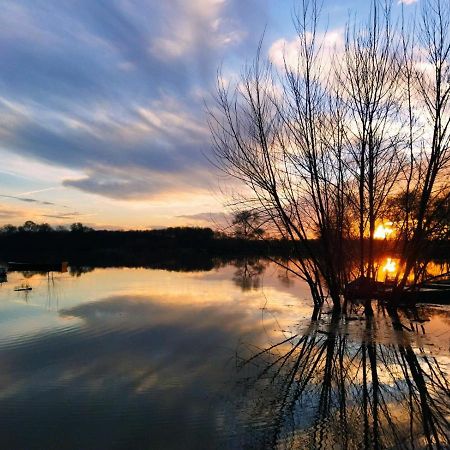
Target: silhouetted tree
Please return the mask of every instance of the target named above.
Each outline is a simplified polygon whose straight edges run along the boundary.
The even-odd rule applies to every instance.
[[[88,227],[79,222],[78,222],[71,224],[70,229],[71,232],[77,233],[81,233],[90,232],[94,230],[92,229],[94,228]]]
[[[239,238],[250,239],[254,239],[262,237],[264,233],[264,230],[261,225],[261,219],[258,213],[254,211],[248,210],[244,210],[235,213],[232,220],[233,235]]]
[[[271,64],[262,58],[260,43],[254,63],[245,68],[236,84],[227,83],[219,75],[215,108],[210,110],[210,127],[213,139],[215,160],[218,167],[246,185],[240,198],[232,201],[263,220],[271,232],[291,242],[292,256],[285,268],[308,282],[315,305],[321,305],[328,295],[336,308],[340,307],[342,295],[348,282],[357,277],[374,281],[377,272],[374,259],[376,223],[386,217],[393,198],[403,196],[407,203],[395,221],[400,230],[402,270],[396,281],[398,291],[404,290],[411,273],[434,232],[447,230],[445,209],[450,195],[450,186],[447,181],[450,167],[450,5],[445,0],[423,0],[421,26],[395,28],[391,21],[391,2],[372,1],[369,17],[362,27],[355,20],[347,25],[344,47],[325,55],[323,41],[318,30],[319,9],[316,1],[301,0],[293,21],[297,32],[297,55],[294,62],[285,55],[283,73],[277,73]],[[348,241],[359,239],[359,249],[355,252]],[[360,270],[353,271],[355,260]],[[319,238],[313,246],[311,238]]]
[[[17,233],[18,229],[16,226],[10,224],[6,224],[0,228],[0,233],[9,234]]]
[[[30,220],[28,221],[26,221],[23,225],[19,227],[19,231],[24,232],[32,232],[32,233],[40,231],[39,230],[39,225],[34,222]]]

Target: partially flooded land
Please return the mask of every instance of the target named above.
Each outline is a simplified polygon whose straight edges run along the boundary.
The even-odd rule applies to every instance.
[[[348,305],[338,314],[325,306],[320,312],[313,311],[308,286],[266,260],[250,259],[220,265],[209,271],[182,272],[133,268],[80,268],[53,275],[11,272],[0,288],[0,363],[1,447],[9,449],[56,448],[149,448],[153,449],[270,448],[378,449],[386,448],[424,449],[449,447],[450,306],[419,305],[413,309],[391,309],[374,301]],[[13,290],[24,283],[33,289],[26,291]]]

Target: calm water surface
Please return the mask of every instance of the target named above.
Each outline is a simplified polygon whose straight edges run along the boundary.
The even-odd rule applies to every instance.
[[[0,449],[224,449],[259,448],[449,448],[450,308],[425,306],[413,311],[387,311],[376,305],[351,307],[344,316],[324,312],[313,321],[307,286],[289,278],[273,265],[238,263],[207,272],[176,272],[142,269],[97,269],[87,272],[56,274],[51,278],[41,274],[10,273],[0,288],[0,411]],[[26,282],[34,289],[18,293],[13,288]]]

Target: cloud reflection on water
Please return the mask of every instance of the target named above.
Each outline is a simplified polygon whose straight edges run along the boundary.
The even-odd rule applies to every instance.
[[[332,315],[323,314],[318,322],[310,322],[311,309],[299,300],[305,293],[300,283],[287,283],[273,265],[254,271],[261,281],[256,285],[250,280],[236,284],[237,276],[253,271],[240,264],[206,272],[180,273],[140,269],[97,269],[77,277],[66,276],[56,280],[54,289],[59,291],[59,309],[45,309],[48,286],[40,275],[28,279],[34,286],[28,305],[7,296],[3,285],[0,294],[16,324],[22,333],[8,339],[4,334],[0,346],[0,406],[6,413],[0,425],[0,440],[4,448],[158,448],[218,448],[261,448],[282,447],[303,448],[322,432],[322,442],[327,443],[343,433],[342,422],[337,421],[337,412],[347,415],[348,442],[364,448],[360,396],[364,386],[365,363],[369,425],[373,422],[372,353],[378,358],[378,383],[397,429],[403,425],[401,412],[409,383],[402,380],[402,361],[416,357],[424,367],[425,357],[438,361],[442,370],[448,370],[448,308],[430,308],[420,310],[419,316],[401,314],[403,328],[395,329],[391,315],[381,310],[368,322],[360,310],[335,322]],[[267,364],[288,353],[298,341],[307,350],[297,367],[299,345],[280,368],[283,358],[267,370]],[[241,357],[248,357],[282,340],[286,341],[268,353],[262,353],[243,369],[239,369]],[[300,403],[295,391],[303,381],[304,389]],[[433,394],[445,392],[442,379]],[[346,404],[339,403],[344,397],[340,386],[347,392]],[[318,401],[321,409],[315,410]]]

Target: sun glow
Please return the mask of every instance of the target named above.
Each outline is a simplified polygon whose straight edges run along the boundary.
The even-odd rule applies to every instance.
[[[385,272],[390,273],[395,273],[397,268],[397,263],[391,258],[387,258],[386,262],[382,269],[384,273]]]
[[[391,227],[392,223],[388,222],[383,224],[378,225],[374,233],[374,238],[377,239],[385,239],[389,237],[393,232],[394,231]]]

